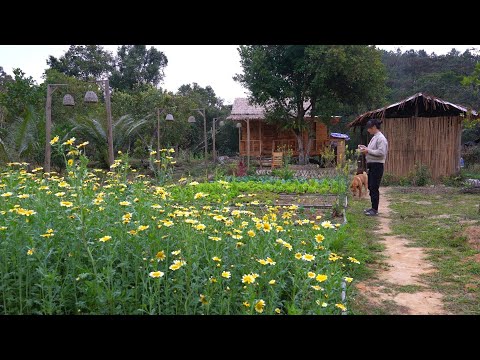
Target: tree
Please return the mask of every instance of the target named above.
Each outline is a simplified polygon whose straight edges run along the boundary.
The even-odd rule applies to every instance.
[[[207,142],[212,141],[212,122],[213,118],[225,119],[231,111],[231,106],[227,106],[223,104],[223,99],[217,97],[212,87],[208,85],[204,88],[194,82],[191,84],[184,84],[178,88],[177,95],[185,98],[192,102],[194,108],[205,108],[207,123]],[[219,152],[225,154],[232,154],[236,151],[238,144],[237,130],[232,122],[224,122],[224,126],[220,128],[219,121],[216,126],[216,144]],[[195,151],[203,148],[204,144],[203,118],[194,114],[196,118],[200,120],[190,126],[191,131],[187,133],[186,141],[187,147],[191,148]]]
[[[66,53],[59,58],[58,59],[53,56],[49,56],[47,63],[51,69],[54,69],[66,75],[74,77],[85,81],[92,78],[97,79],[107,76],[113,70],[114,64],[114,59],[112,53],[102,48],[104,47],[97,45],[71,45]]]
[[[7,82],[9,82],[13,81],[12,77],[10,75],[6,74],[2,66],[0,66],[0,92],[5,90],[5,86]]]
[[[308,111],[310,116],[319,116],[325,119],[341,108],[347,106],[353,109],[362,106],[377,106],[381,104],[385,89],[385,71],[381,59],[381,54],[374,46],[344,45],[254,45],[250,46],[240,46],[239,52],[244,73],[235,75],[234,79],[251,91],[250,101],[266,107],[267,120],[274,121],[284,128],[293,130],[296,135],[299,153],[299,164],[306,164],[309,159],[309,150],[314,138],[314,130],[312,124],[306,122],[305,117]],[[302,136],[304,130],[308,130],[309,138],[306,148]]]
[[[202,106],[212,108],[221,108],[223,105],[223,99],[217,97],[212,87],[208,85],[204,88],[194,82],[195,83],[181,85],[178,89],[177,94],[183,96],[190,97]]]
[[[6,74],[2,67],[0,65],[0,92],[4,92],[6,84],[13,81],[12,77],[10,75]],[[5,111],[4,107],[0,104],[0,128],[4,128],[3,127],[5,120]],[[1,142],[0,146],[2,146]]]
[[[434,53],[427,55],[425,51],[421,50],[417,51],[412,50],[408,50],[402,53],[400,50],[387,52],[382,50],[382,61],[386,67],[388,76],[387,83],[389,90],[387,98],[388,103],[392,103],[418,92],[426,92],[452,102],[476,108],[479,106],[478,95],[473,87],[461,87],[461,79],[474,71],[475,64],[480,61],[480,55],[476,55],[467,49],[463,54],[453,48],[450,52],[444,55],[437,55]]]
[[[5,122],[9,123],[13,121],[18,117],[23,117],[28,110],[29,105],[36,107],[38,109],[42,106],[43,100],[43,95],[41,87],[37,85],[31,76],[27,77],[21,69],[17,68],[13,70],[14,76],[13,81],[9,80],[3,84],[4,88],[0,93],[0,105],[5,111]]]
[[[475,95],[478,95],[480,87],[480,62],[477,62],[473,71],[470,75],[466,76],[462,79],[462,84],[466,87],[470,87],[473,91]],[[468,129],[479,128],[480,126],[480,119],[478,118],[468,117],[464,122],[465,127]]]
[[[156,86],[164,79],[164,68],[168,65],[168,60],[164,53],[153,47],[147,50],[146,45],[123,45],[118,48],[117,56],[115,61],[116,65],[111,77],[111,87],[122,90],[133,90],[148,84]]]

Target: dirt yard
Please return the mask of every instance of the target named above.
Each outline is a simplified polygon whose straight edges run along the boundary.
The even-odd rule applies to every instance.
[[[457,189],[436,188],[381,188],[381,197],[377,227],[371,234],[383,245],[382,260],[370,266],[377,268],[374,275],[357,284],[359,295],[356,301],[362,314],[480,314],[480,267],[478,262],[480,258],[480,218],[478,214],[478,200],[474,195],[460,194]],[[360,201],[367,207],[368,199]]]

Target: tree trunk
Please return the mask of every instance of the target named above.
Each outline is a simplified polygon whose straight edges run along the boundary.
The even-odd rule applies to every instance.
[[[306,163],[305,149],[304,148],[303,135],[300,131],[300,133],[295,133],[297,139],[298,147],[298,163],[301,165],[305,165]]]
[[[310,150],[314,141],[316,137],[315,126],[316,126],[315,123],[312,123],[308,128],[308,140],[306,150],[305,149],[306,155],[306,164],[310,163],[309,162],[310,154]]]
[[[307,146],[305,152],[305,164],[307,164],[309,163],[310,153],[310,149],[312,145],[314,139],[309,136],[308,139]]]

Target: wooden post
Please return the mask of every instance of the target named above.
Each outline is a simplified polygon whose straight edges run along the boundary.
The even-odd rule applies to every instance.
[[[259,137],[260,143],[259,147],[260,157],[260,166],[261,168],[262,158],[262,122],[263,121],[259,120]]]
[[[458,145],[457,149],[458,153],[455,155],[457,155],[455,159],[456,168],[456,172],[460,174],[461,169],[460,165],[461,149],[462,151],[461,140],[463,125],[463,121],[461,117],[458,117],[454,120],[456,120],[457,124],[456,128],[458,133],[457,138]],[[480,213],[480,209],[479,207],[479,211]]]
[[[208,153],[207,136],[207,132],[206,119],[206,115],[205,108],[201,110],[203,111],[202,113],[204,120],[204,136],[205,148],[204,146],[205,152],[205,162],[206,172],[207,170],[207,161]]]
[[[107,116],[107,134],[108,156],[108,160],[110,166],[114,163],[113,140],[112,118],[110,97],[109,80],[108,79],[104,80],[103,80],[105,87],[105,97]]]
[[[51,131],[52,123],[51,114],[52,92],[52,87],[49,83],[47,86],[46,115],[46,137],[45,152],[44,171],[49,173],[51,166],[51,143],[50,145],[51,137]]]
[[[161,160],[160,159],[160,108],[157,108],[157,148],[157,152],[156,156],[157,160]],[[158,161],[157,166],[159,172],[160,170],[160,162]]]
[[[250,165],[250,126],[249,119],[247,119],[247,166],[249,169]]]
[[[215,140],[216,122],[217,118],[213,118],[212,123],[212,141],[213,155],[213,159],[214,165],[216,162],[216,149]]]

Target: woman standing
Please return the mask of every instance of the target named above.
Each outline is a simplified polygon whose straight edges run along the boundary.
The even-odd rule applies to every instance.
[[[384,165],[388,150],[388,142],[386,138],[380,130],[382,121],[378,119],[369,119],[366,126],[369,134],[373,135],[373,136],[367,147],[361,148],[361,152],[365,154],[366,158],[368,174],[368,187],[370,194],[372,207],[364,211],[365,215],[370,216],[374,216],[378,215],[379,197],[380,199],[379,188],[384,170]]]

